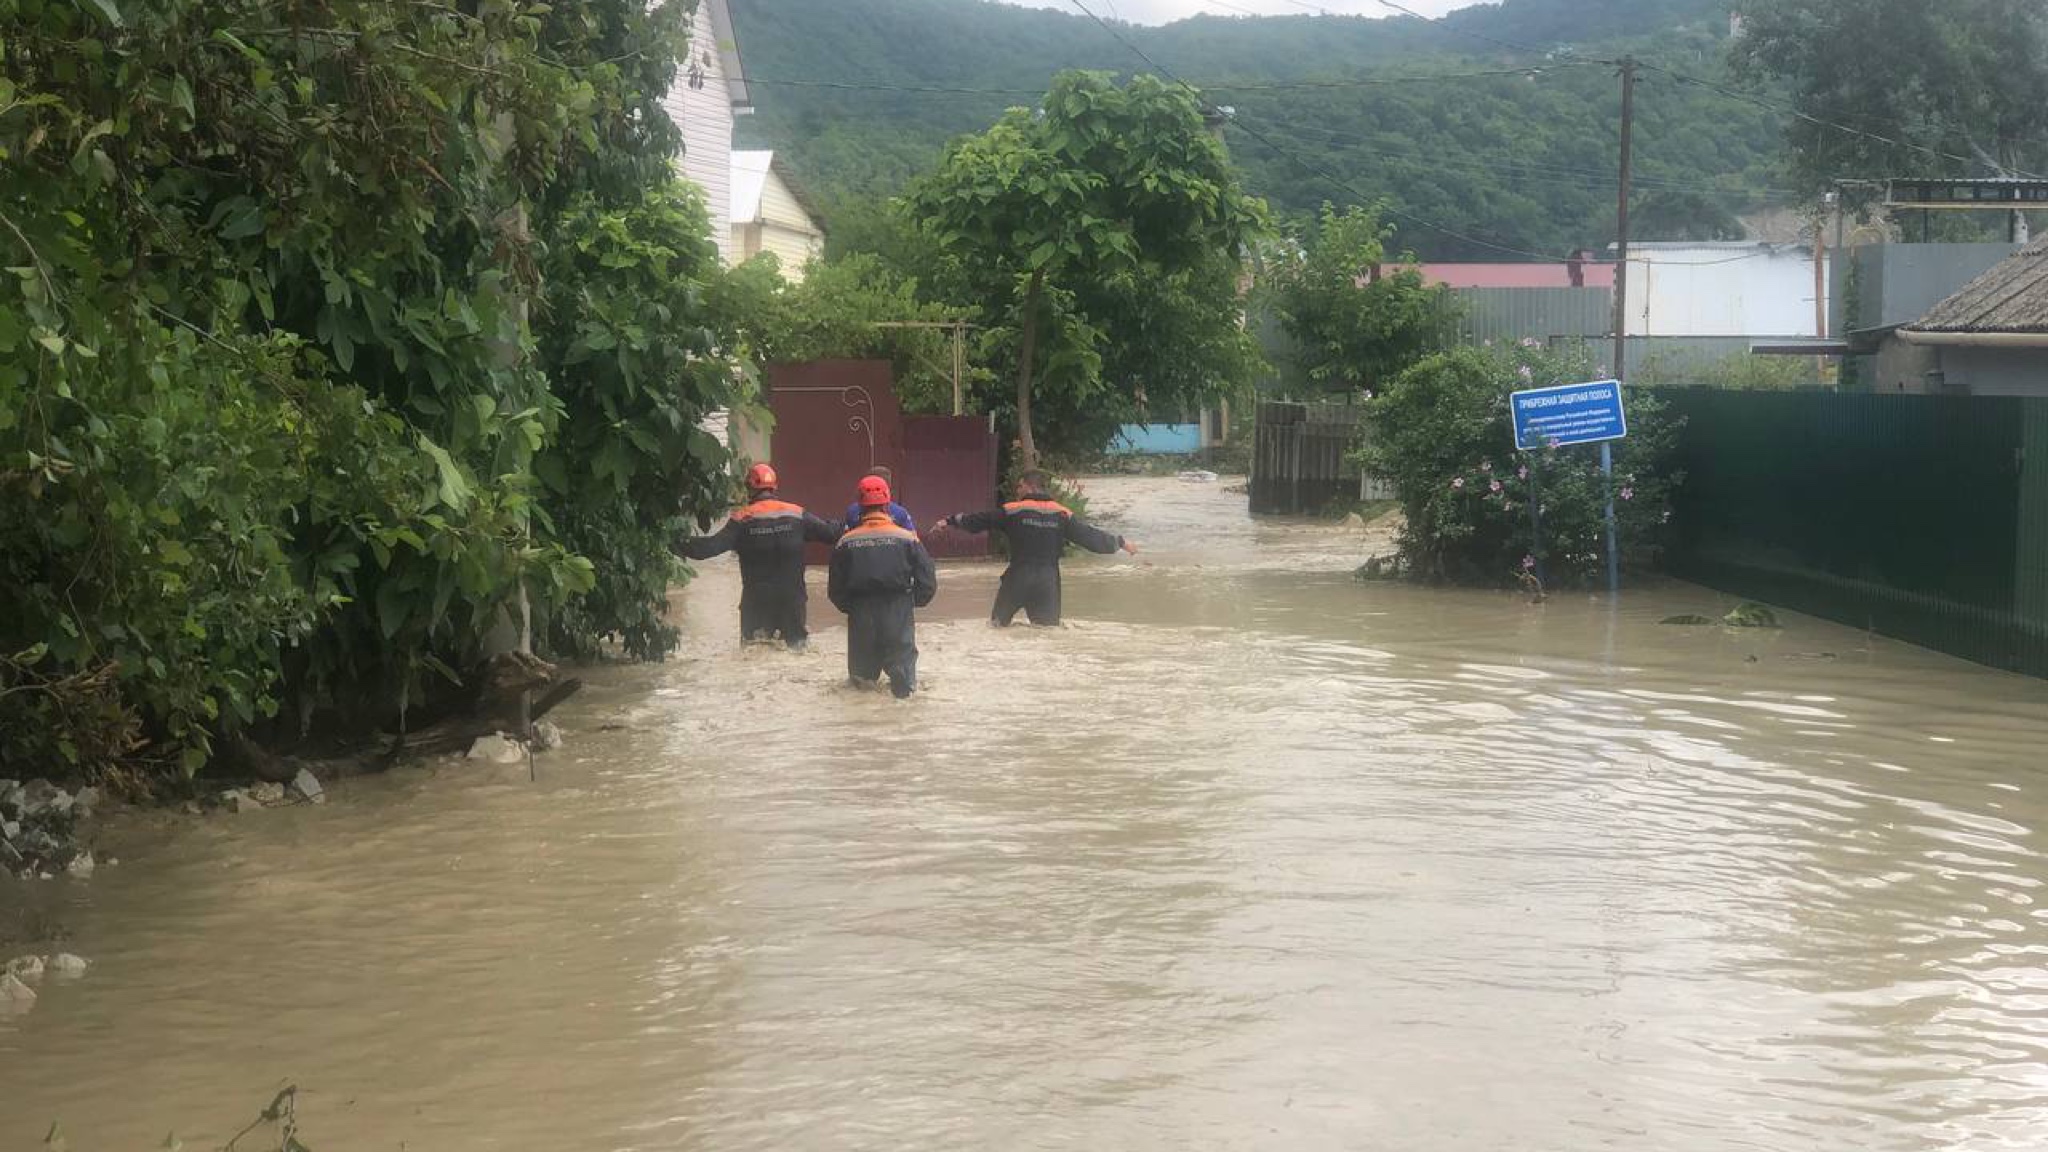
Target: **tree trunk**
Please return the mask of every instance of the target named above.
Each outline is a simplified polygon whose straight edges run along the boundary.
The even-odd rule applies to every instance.
[[[1044,275],[1043,270],[1033,272],[1027,289],[1021,328],[1020,362],[1016,384],[1016,398],[1020,456],[1023,469],[1033,469],[1039,465],[1032,422],[1031,399],[1038,321],[1038,309]]]

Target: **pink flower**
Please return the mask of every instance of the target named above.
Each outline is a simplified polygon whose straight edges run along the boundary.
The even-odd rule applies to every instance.
[[[1529,366],[1523,365],[1518,368],[1517,373],[1518,377],[1521,382],[1527,383],[1533,381],[1533,371]]]
[[[1541,343],[1536,337],[1525,337],[1520,342],[1521,346],[1525,348],[1534,349],[1541,347]]]
[[[1536,563],[1534,555],[1525,555],[1522,561],[1522,568],[1525,570],[1533,570]]]
[[[1465,480],[1462,476],[1452,479],[1451,486],[1454,490],[1462,490],[1465,485]]]
[[[1497,494],[1503,491],[1503,485],[1499,480],[1495,480],[1490,483],[1490,491]]]
[[[1633,499],[1634,491],[1633,487],[1623,487],[1619,494],[1621,499],[1625,501],[1629,501]]]

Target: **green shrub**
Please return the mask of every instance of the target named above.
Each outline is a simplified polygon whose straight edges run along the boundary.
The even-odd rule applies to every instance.
[[[1370,401],[1364,465],[1391,483],[1407,520],[1401,541],[1403,567],[1415,578],[1487,585],[1510,583],[1537,569],[1550,584],[1592,583],[1604,572],[1604,486],[1595,446],[1515,451],[1507,396],[1515,390],[1599,378],[1582,349],[1559,354],[1520,344],[1504,348],[1459,349],[1430,357],[1400,375],[1386,392]],[[1625,392],[1630,436],[1614,445],[1617,522],[1622,563],[1628,569],[1654,568],[1660,556],[1672,492],[1682,479],[1670,466],[1677,428],[1653,393],[1631,388]],[[1529,512],[1532,496],[1541,503],[1541,547],[1535,541]]]

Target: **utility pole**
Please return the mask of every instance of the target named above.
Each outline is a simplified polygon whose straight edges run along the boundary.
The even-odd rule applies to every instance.
[[[1618,382],[1624,380],[1626,371],[1627,279],[1629,252],[1632,161],[1633,104],[1637,65],[1632,57],[1625,57],[1619,62],[1622,83],[1617,218],[1617,258],[1614,291],[1613,330],[1613,378]],[[1605,496],[1606,569],[1610,596],[1619,596],[1619,563],[1611,442],[1603,441],[1599,446]]]
[[[1613,322],[1613,375],[1618,381],[1625,378],[1627,303],[1627,283],[1630,235],[1630,203],[1631,195],[1633,107],[1637,65],[1631,56],[1620,60],[1620,75],[1622,80],[1617,218],[1617,258],[1614,285]]]

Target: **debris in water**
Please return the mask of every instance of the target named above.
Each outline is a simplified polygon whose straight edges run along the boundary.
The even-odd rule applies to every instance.
[[[534,749],[542,751],[550,750],[560,747],[563,742],[563,733],[553,721],[543,720],[534,726]]]
[[[59,953],[49,958],[48,971],[55,977],[63,979],[72,979],[83,976],[89,967],[90,962],[74,954],[66,953]]]
[[[6,975],[25,981],[33,982],[40,979],[45,971],[45,964],[41,956],[30,954],[17,957],[7,962],[4,971]]]
[[[1716,622],[1712,619],[1703,615],[1693,614],[1682,614],[1664,618],[1660,623],[1664,625],[1679,626],[1710,626]]]
[[[520,742],[500,732],[481,737],[475,740],[466,754],[467,759],[499,764],[512,764],[524,762],[527,752]]]
[[[1744,602],[1728,613],[1722,620],[1726,626],[1737,628],[1750,628],[1779,629],[1780,625],[1773,611],[1764,605],[1753,602]]]
[[[310,771],[302,768],[291,781],[289,788],[292,798],[301,802],[317,804],[323,804],[326,798],[321,783]]]
[[[33,1004],[37,998],[36,993],[11,972],[0,975],[0,1007],[11,1005],[20,1008],[25,1008]]]

